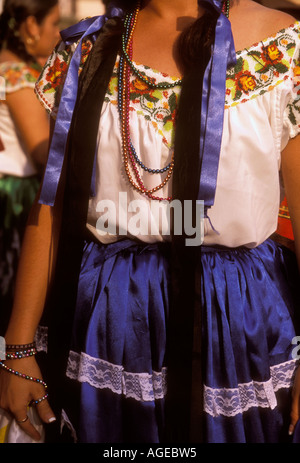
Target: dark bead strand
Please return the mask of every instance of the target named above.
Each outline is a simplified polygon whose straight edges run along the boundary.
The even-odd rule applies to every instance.
[[[139,158],[133,145],[131,141],[130,142],[130,146],[131,150],[136,162],[139,164],[142,169],[151,174],[160,174],[164,173],[168,170],[169,170],[171,166],[171,161],[166,167],[159,169],[153,169],[146,166],[145,166]],[[120,58],[119,71],[120,75],[122,75],[123,71],[123,61],[122,57]],[[118,106],[121,117],[122,117],[122,105],[121,101],[119,101]]]
[[[182,79],[180,79],[171,83],[166,82],[156,83],[152,82],[150,78],[141,74],[137,68],[134,65],[127,51],[127,47],[129,34],[129,30],[132,20],[134,16],[132,13],[126,20],[125,25],[125,32],[122,37],[122,52],[128,64],[135,75],[142,81],[152,88],[161,89],[169,89],[182,84]],[[138,9],[139,12],[139,6]]]
[[[136,164],[135,151],[130,139],[129,118],[130,88],[130,67],[124,58],[124,53],[120,58],[119,78],[118,93],[119,91],[118,104],[118,108],[120,113],[124,164],[126,173],[131,184],[134,188],[143,194],[147,195],[150,199],[162,201],[163,200],[171,201],[172,197],[164,198],[155,196],[152,194],[163,187],[171,177],[174,165],[174,160],[171,161],[168,174],[164,181],[156,187],[150,190],[146,189],[140,177]],[[124,47],[127,43],[125,50],[129,58],[128,51],[132,56],[132,35],[135,28],[139,7],[138,7],[135,12],[127,17],[125,21],[125,33],[123,38],[124,42]],[[129,165],[130,160],[138,184],[135,183],[130,172]],[[163,173],[169,169],[164,168]]]
[[[35,342],[32,342],[32,343],[20,345],[8,344],[6,344],[6,350],[9,351],[23,350],[33,348],[35,348],[36,345]]]

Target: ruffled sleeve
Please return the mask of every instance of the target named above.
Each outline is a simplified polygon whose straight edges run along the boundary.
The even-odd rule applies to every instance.
[[[5,86],[5,93],[7,94],[15,92],[23,88],[34,88],[36,81],[39,76],[41,70],[36,67],[30,66],[23,62],[5,62],[0,65],[0,75]]]
[[[283,128],[284,138],[288,139],[296,137],[300,132],[300,27],[298,31],[299,32],[297,44],[295,48],[295,52],[293,56],[292,61],[290,73],[292,84],[290,90],[286,107],[284,113]]]
[[[78,44],[78,42],[76,42],[71,45],[66,45],[62,40],[54,49],[36,83],[35,88],[35,93],[40,101],[52,118],[56,118],[62,92],[68,69],[71,59]],[[92,42],[88,39],[82,44],[82,54],[79,72],[80,73],[92,47]]]

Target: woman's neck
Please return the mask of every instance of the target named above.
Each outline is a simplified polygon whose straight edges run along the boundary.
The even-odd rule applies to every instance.
[[[133,38],[133,59],[138,62],[159,70],[173,76],[180,76],[181,72],[178,66],[174,55],[175,51],[175,45],[179,36],[183,30],[196,20],[200,13],[197,0],[145,0],[139,13]]]
[[[22,62],[22,60],[14,53],[7,49],[2,49],[0,52],[0,63],[7,62]]]
[[[146,9],[148,13],[158,17],[162,19],[164,18],[177,17],[187,16],[196,18],[199,14],[198,1],[194,0],[186,1],[188,0],[145,0],[143,3],[143,9]]]

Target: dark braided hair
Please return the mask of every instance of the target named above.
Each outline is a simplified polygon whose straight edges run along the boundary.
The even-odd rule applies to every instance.
[[[58,0],[5,0],[4,2],[2,14],[0,16],[0,49],[5,48],[17,55],[21,59],[26,62],[34,62],[36,59],[27,52],[25,45],[20,36],[19,31],[22,23],[30,16],[34,16],[38,24],[41,24],[52,8],[58,4]]]

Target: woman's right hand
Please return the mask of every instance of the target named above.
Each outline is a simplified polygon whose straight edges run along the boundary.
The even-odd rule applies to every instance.
[[[41,437],[40,433],[36,429],[28,418],[24,423],[19,423],[27,417],[28,404],[33,400],[37,400],[43,397],[46,393],[44,386],[31,380],[27,380],[6,371],[0,367],[0,407],[10,413],[16,420],[21,428],[34,440],[39,441]],[[32,377],[42,379],[41,372],[39,367],[34,357],[12,360],[4,362],[8,367]],[[39,416],[44,423],[52,423],[56,418],[46,398],[35,406]]]

